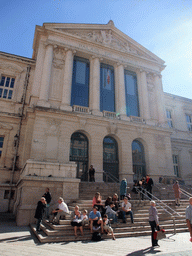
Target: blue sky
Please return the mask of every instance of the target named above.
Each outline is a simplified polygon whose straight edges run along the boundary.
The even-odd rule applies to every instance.
[[[0,47],[0,51],[31,58],[32,56],[32,47],[35,28],[36,25],[41,25],[46,22],[61,23],[93,23],[106,24],[111,18],[114,22],[116,27],[155,54],[164,60],[167,66],[162,73],[163,77],[163,85],[164,91],[170,93],[192,99],[192,0],[27,0],[0,0],[0,7],[1,11],[0,20],[0,30],[1,34]]]

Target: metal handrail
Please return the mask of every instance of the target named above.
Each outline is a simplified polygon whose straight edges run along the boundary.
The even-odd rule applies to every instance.
[[[177,212],[171,208],[171,207],[166,204],[161,200],[146,190],[147,189],[142,188],[143,192],[144,191],[146,192],[144,193],[141,191],[136,187],[137,191],[138,192],[140,192],[143,193],[146,197],[145,193],[146,193],[149,200],[151,199],[148,195],[152,196],[155,200],[161,203],[168,208],[175,214],[176,214],[180,217],[182,216]],[[156,204],[160,206],[162,208],[168,213],[171,215],[173,215],[173,214],[169,212],[158,203],[156,201]]]
[[[137,192],[139,192],[139,196],[140,195],[142,194],[141,193],[150,200],[152,199],[147,195],[149,195],[155,199],[156,200],[156,204],[159,206],[166,212],[170,215],[173,220],[174,230],[174,234],[176,234],[175,218],[176,217],[172,214],[174,213],[175,214],[179,216],[180,218],[181,216],[181,215],[175,211],[170,207],[163,202],[155,196],[149,192],[145,189],[143,187],[140,191],[139,187],[135,187]],[[169,212],[167,209],[165,209],[161,204],[160,206],[160,202],[162,204],[172,211],[173,213]],[[140,200],[141,200],[141,196],[140,196]]]
[[[182,193],[183,194],[189,198],[190,197],[192,197],[192,194],[191,194],[183,189],[181,187],[180,190]]]
[[[104,170],[103,169],[103,173],[107,176],[111,178],[111,180],[115,182],[115,183],[119,183],[119,181],[115,176],[108,172]]]

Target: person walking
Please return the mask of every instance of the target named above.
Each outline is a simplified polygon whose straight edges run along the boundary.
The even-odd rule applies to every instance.
[[[158,242],[154,237],[155,230],[159,231],[160,230],[159,226],[159,222],[158,213],[156,207],[155,208],[156,204],[155,201],[150,201],[150,204],[151,206],[149,210],[149,223],[151,227],[152,233],[151,235],[152,247],[160,246],[158,244]]]
[[[36,230],[38,233],[40,230],[40,225],[43,218],[43,216],[46,206],[46,201],[44,197],[43,198],[42,196],[40,201],[38,201],[35,213],[35,216],[33,216],[37,219]]]
[[[120,200],[123,200],[126,195],[127,189],[127,182],[125,178],[121,181],[120,188]]]
[[[176,206],[180,206],[180,201],[181,193],[179,183],[180,182],[176,181],[175,182],[173,186],[173,188],[175,196],[175,200]]]
[[[192,197],[190,197],[189,200],[189,204],[186,209],[186,221],[188,229],[190,233],[190,240],[192,243]]]

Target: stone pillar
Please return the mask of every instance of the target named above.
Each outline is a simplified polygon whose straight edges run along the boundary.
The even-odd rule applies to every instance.
[[[90,72],[91,70],[90,77],[90,109],[93,115],[100,115],[101,117],[102,113],[100,111],[100,61],[98,57],[92,57],[90,61]]]
[[[118,66],[119,68],[118,64],[114,66],[115,80],[115,106],[116,114],[119,115],[120,115],[119,100],[119,77],[118,72],[119,74],[118,70],[119,72]]]
[[[166,127],[167,123],[166,119],[165,118],[164,100],[163,95],[163,91],[162,84],[161,75],[155,75],[155,87],[156,99],[158,115],[158,121],[161,126]]]
[[[65,58],[64,73],[63,85],[62,102],[60,108],[60,109],[70,111],[72,111],[72,107],[70,106],[71,98],[72,79],[73,65],[73,52],[72,50],[68,50],[67,49]]]
[[[147,85],[146,72],[142,70],[140,70],[140,78],[139,76],[138,86],[139,98],[142,102],[142,104],[140,104],[140,111],[142,118],[146,119],[144,120],[149,120],[150,118],[149,103],[148,90]]]
[[[43,63],[45,54],[45,50],[44,43],[42,42],[40,42],[37,55],[36,60],[36,65],[34,77],[32,89],[32,96],[39,97],[39,93],[41,84],[41,74],[43,73],[42,69],[43,71]]]
[[[118,73],[117,71],[118,79],[118,101],[119,111],[121,118],[122,119],[127,118],[126,111],[126,105],[125,90],[125,86],[124,71],[124,67],[121,63],[118,67]]]
[[[46,47],[46,51],[44,60],[43,71],[41,82],[41,84],[39,100],[37,103],[38,106],[50,107],[50,105],[48,101],[49,97],[49,91],[51,75],[52,66],[53,54],[53,45],[48,44]]]

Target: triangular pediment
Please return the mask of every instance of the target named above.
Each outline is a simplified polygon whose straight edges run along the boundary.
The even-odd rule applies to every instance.
[[[141,45],[126,35],[121,31],[115,27],[113,22],[109,20],[109,23],[105,25],[101,24],[62,24],[48,23],[44,23],[44,28],[49,29],[73,36],[74,37],[82,39],[94,43],[115,49],[121,51],[134,55],[136,55],[151,60],[155,61],[162,65],[164,61],[151,52]]]

